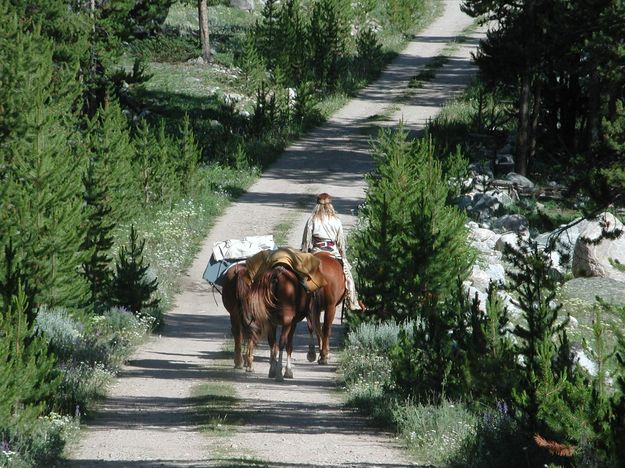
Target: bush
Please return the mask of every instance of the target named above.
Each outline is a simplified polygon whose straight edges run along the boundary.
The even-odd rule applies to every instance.
[[[437,405],[425,404],[416,404],[408,401],[404,404],[395,406],[393,416],[400,434],[412,452],[421,460],[427,460],[429,464],[439,465],[447,462],[451,455],[457,452],[464,443],[466,439],[475,436],[476,417],[464,404],[444,401]]]

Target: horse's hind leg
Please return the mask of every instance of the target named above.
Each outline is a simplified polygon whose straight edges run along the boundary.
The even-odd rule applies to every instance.
[[[322,365],[328,365],[330,342],[332,327],[336,312],[336,304],[326,304],[325,314],[324,318],[323,329],[321,340],[320,355],[318,363]]]
[[[269,330],[268,337],[268,343],[270,351],[270,365],[268,377],[271,378],[276,378],[277,362],[277,358],[278,348],[275,337],[276,333],[276,326],[271,326]]]
[[[307,320],[307,325],[309,333],[309,343],[307,355],[307,360],[310,362],[314,362],[316,358],[315,338],[314,337],[315,333],[313,327],[313,325],[310,320]]]
[[[287,354],[287,360],[286,367],[284,373],[284,378],[293,378],[292,361],[293,344],[293,340],[296,328],[296,323],[294,323],[289,332],[286,346]]]
[[[247,342],[247,347],[246,351],[245,362],[246,372],[254,372],[253,365],[253,355],[255,344],[255,343],[253,338],[249,338]]]
[[[243,335],[241,324],[241,317],[239,312],[240,311],[236,310],[230,313],[231,325],[231,330],[234,341],[234,367],[237,369],[242,369],[243,365],[242,349]]]

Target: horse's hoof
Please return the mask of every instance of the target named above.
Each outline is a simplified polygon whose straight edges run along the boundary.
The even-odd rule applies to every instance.
[[[268,375],[269,378],[275,378],[276,376],[276,370],[274,368],[270,368]]]
[[[308,362],[314,362],[316,359],[316,352],[313,350],[309,350],[307,354],[307,358]]]
[[[248,373],[254,373],[255,371],[252,367],[248,367],[244,370]]]
[[[284,372],[284,378],[292,379],[293,377],[293,372],[291,368],[286,368]]]
[[[328,363],[328,359],[329,358],[320,356],[318,360],[318,364],[321,365],[327,365]]]
[[[284,377],[281,373],[277,373],[277,375],[275,377],[275,381],[278,382],[282,382],[284,381]]]

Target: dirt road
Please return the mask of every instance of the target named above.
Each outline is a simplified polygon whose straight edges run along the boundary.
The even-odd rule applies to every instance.
[[[81,443],[68,462],[68,466],[275,466],[313,467],[320,466],[365,466],[390,467],[411,465],[391,435],[370,428],[365,419],[342,407],[340,395],[335,389],[336,355],[331,356],[331,366],[310,365],[305,358],[305,324],[300,324],[296,345],[294,379],[279,384],[267,379],[268,353],[266,346],[257,351],[257,372],[249,375],[223,366],[224,359],[231,360],[231,353],[224,351],[229,329],[228,315],[201,277],[215,241],[274,232],[277,226],[289,225],[288,244],[298,246],[303,225],[317,193],[324,191],[333,194],[335,206],[347,229],[356,221],[353,212],[364,199],[363,174],[372,168],[368,148],[371,126],[383,116],[389,117],[385,124],[395,124],[401,117],[410,129],[418,129],[440,109],[444,102],[465,86],[474,72],[468,56],[478,41],[473,37],[466,40],[432,82],[412,93],[407,90],[408,80],[472,22],[459,10],[459,1],[445,1],[445,13],[413,41],[377,81],[333,116],[328,122],[288,148],[280,159],[235,203],[230,207],[209,232],[201,250],[183,280],[182,291],[173,310],[167,316],[164,330],[135,354],[112,389],[110,397],[87,426]],[[192,390],[205,382],[222,382],[234,386],[239,403],[223,423],[242,417],[245,423],[218,437],[201,430],[204,420],[198,413]],[[335,324],[335,337],[341,338],[338,320]]]

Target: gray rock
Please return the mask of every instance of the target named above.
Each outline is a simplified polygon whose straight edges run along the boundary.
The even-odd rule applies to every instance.
[[[534,183],[524,176],[513,172],[511,172],[506,175],[506,179],[512,182],[516,185],[523,188],[530,188],[528,189],[534,188]]]
[[[477,227],[471,229],[470,234],[472,240],[476,243],[480,243],[486,245],[490,250],[494,249],[495,244],[500,235],[488,229]]]
[[[466,209],[470,208],[473,202],[473,197],[469,194],[465,194],[458,197],[454,200],[454,204],[459,208],[462,209]]]
[[[574,354],[574,359],[580,366],[588,371],[592,375],[596,375],[597,371],[597,367],[596,363],[586,356],[583,350],[576,350],[572,353]]]
[[[513,204],[514,202],[513,198],[507,193],[499,190],[490,190],[484,193],[487,195],[489,195],[497,199],[497,200],[502,206],[507,207]]]
[[[479,309],[484,312],[486,311],[486,306],[488,297],[486,293],[472,286],[467,287],[467,292],[471,301],[475,298],[476,294],[480,302]]]
[[[495,174],[500,175],[506,174],[514,170],[514,164],[515,166],[514,159],[512,154],[498,154],[495,163]]]
[[[491,163],[487,160],[482,160],[469,164],[468,169],[470,173],[478,174],[487,176],[489,178],[493,178],[493,172]]]
[[[529,226],[529,222],[525,216],[518,214],[509,214],[495,219],[490,223],[493,229],[501,230],[506,231],[519,232],[527,230]]]
[[[507,233],[502,235],[497,241],[495,246],[495,250],[502,252],[504,252],[506,245],[516,249],[519,243],[518,240],[519,236],[526,239],[529,238],[529,233],[526,231],[522,231],[518,233]]]
[[[572,272],[575,277],[585,277],[590,276],[611,278],[625,283],[625,272],[619,270],[610,264],[611,260],[616,260],[625,265],[625,236],[623,235],[616,239],[603,239],[596,245],[587,241],[599,240],[603,227],[607,232],[622,231],[624,226],[613,214],[605,212],[598,216],[597,220],[589,222],[585,229],[581,232],[575,244],[572,262]]]
[[[483,268],[477,265],[474,265],[471,273],[468,278],[468,279],[474,287],[481,291],[486,292],[491,282],[505,284],[505,271],[502,265],[498,263],[488,263],[486,267]]]
[[[590,278],[575,278],[564,283],[561,289],[561,296],[563,300],[580,300],[590,305],[594,303],[597,296],[609,303],[618,306],[625,306],[625,283],[610,278],[592,277]]]

